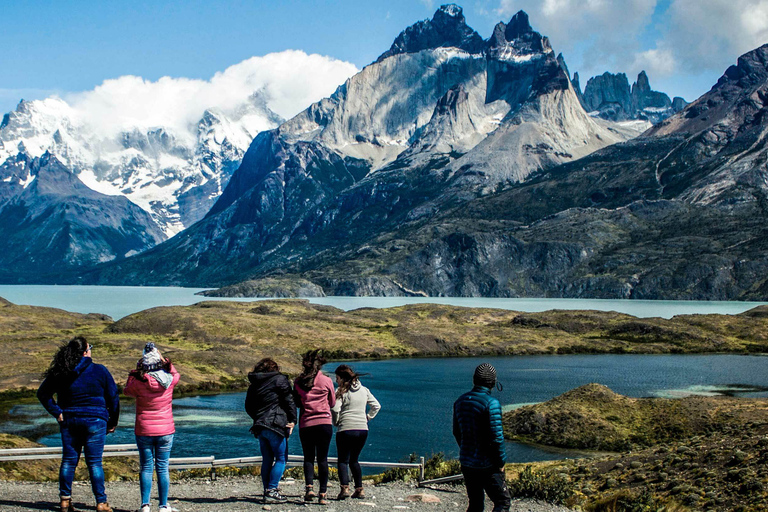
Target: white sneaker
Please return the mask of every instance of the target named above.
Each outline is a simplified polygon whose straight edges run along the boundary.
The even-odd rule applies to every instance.
[[[142,505],[138,512],[151,512],[151,509],[149,504],[144,504],[146,505]]]

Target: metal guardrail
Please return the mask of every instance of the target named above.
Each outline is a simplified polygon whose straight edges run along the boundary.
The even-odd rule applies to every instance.
[[[226,467],[245,467],[261,464],[262,460],[261,456],[220,459],[216,459],[213,455],[203,457],[193,457],[173,458],[169,459],[169,469],[179,470],[186,469],[209,469],[212,479],[216,479],[216,469]],[[42,447],[35,448],[0,449],[0,462],[31,460],[40,460],[61,458],[62,447]],[[418,482],[424,481],[425,460],[422,456],[419,463],[380,462],[360,461],[362,467],[419,469]],[[137,444],[121,444],[117,445],[105,445],[103,457],[130,456],[139,456]],[[299,466],[303,464],[303,456],[289,455],[287,466]],[[329,456],[328,461],[336,464],[337,458]]]

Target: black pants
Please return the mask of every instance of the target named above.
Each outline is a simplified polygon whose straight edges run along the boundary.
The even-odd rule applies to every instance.
[[[487,493],[489,498],[494,504],[493,512],[504,512],[509,511],[511,503],[511,498],[506,483],[504,473],[495,468],[483,469],[479,469],[469,468],[462,466],[462,472],[464,476],[469,502],[467,512],[482,512],[484,509],[484,493]]]
[[[368,430],[349,430],[337,432],[336,437],[338,460],[339,479],[341,485],[349,485],[349,481],[348,469],[352,469],[351,470],[356,487],[362,487],[362,473],[359,461],[359,457],[367,439],[368,434]]]
[[[331,424],[325,424],[306,427],[300,427],[299,434],[304,456],[304,460],[303,465],[306,485],[313,485],[314,477],[315,457],[317,457],[318,477],[320,483],[319,492],[326,493],[329,473],[328,454],[333,432]]]

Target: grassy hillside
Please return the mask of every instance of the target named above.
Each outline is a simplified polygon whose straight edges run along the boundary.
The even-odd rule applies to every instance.
[[[203,302],[190,306],[152,308],[113,322],[107,316],[75,314],[55,309],[0,303],[0,343],[5,357],[0,358],[0,391],[38,387],[40,377],[60,343],[77,334],[84,335],[94,346],[94,361],[107,365],[120,383],[134,366],[146,341],[154,341],[163,353],[173,359],[183,376],[180,391],[234,388],[245,385],[245,377],[256,361],[265,356],[274,357],[289,374],[298,372],[301,352],[321,346],[335,359],[402,357],[587,353],[692,353],[715,352],[751,353],[768,351],[768,308],[757,308],[740,315],[687,315],[668,319],[640,319],[620,313],[591,311],[551,311],[539,313],[522,313],[504,310],[423,304],[383,309],[364,308],[347,312],[329,306],[313,305],[304,300],[273,300],[261,302]]]
[[[570,494],[569,505],[578,504],[588,511],[707,510],[748,512],[768,510],[768,400],[722,397],[695,397],[680,399],[643,398],[636,399],[618,395],[602,385],[591,384],[568,392],[545,403],[526,407],[504,415],[505,432],[510,438],[556,446],[614,450],[621,453],[590,459],[567,460],[536,465],[540,473]]]

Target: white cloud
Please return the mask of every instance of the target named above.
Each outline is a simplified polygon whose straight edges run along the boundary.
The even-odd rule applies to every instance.
[[[655,77],[664,77],[672,75],[676,70],[676,61],[675,57],[671,51],[667,49],[650,49],[636,54],[634,61],[629,68],[632,70],[646,70],[649,75]]]
[[[768,42],[768,0],[673,0],[667,12],[668,22],[657,47],[673,54],[678,64],[688,71],[692,72],[708,69],[723,71],[737,60],[738,56]]]
[[[159,126],[169,127],[180,134],[190,131],[206,109],[219,108],[226,111],[235,108],[256,91],[263,90],[267,96],[269,107],[281,116],[288,118],[296,114],[314,102],[330,94],[349,77],[359,70],[353,64],[324,56],[307,54],[301,51],[289,50],[248,59],[214,75],[210,80],[164,77],[154,82],[135,76],[124,76],[106,81],[92,90],[63,96],[76,112],[80,121],[104,133],[110,133],[130,127],[143,129]]]
[[[579,70],[584,78],[607,71],[626,71],[635,53],[641,51],[639,37],[649,24],[657,4],[657,0],[501,0],[497,13],[506,19],[520,9],[528,12],[533,29],[549,37],[555,51],[563,52],[567,60],[577,64],[574,70]]]

